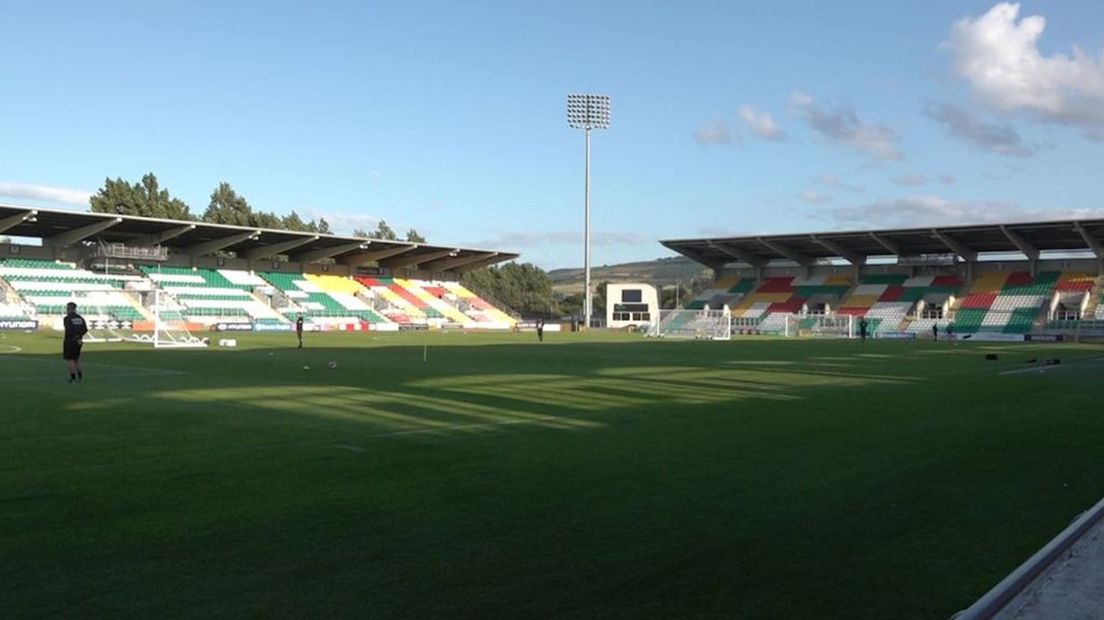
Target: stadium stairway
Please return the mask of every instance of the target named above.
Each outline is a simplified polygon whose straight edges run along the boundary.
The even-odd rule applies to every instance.
[[[340,305],[338,312],[350,312],[353,316],[374,324],[391,322],[362,299],[362,296],[367,296],[368,290],[353,279],[338,276],[306,274],[304,278],[310,282]],[[332,309],[334,308],[332,303],[322,302]]]
[[[1027,333],[1041,320],[1045,305],[1056,291],[1064,275],[1056,271],[1043,271],[1032,277],[1028,272],[1016,271],[1012,272],[988,272],[980,274],[971,285],[967,294],[953,314],[953,323],[957,333],[993,332],[1015,334]],[[1079,288],[1085,286],[1077,274],[1067,274],[1064,286],[1070,288]]]
[[[516,319],[485,300],[458,282],[442,282],[440,286],[456,297],[458,308],[475,321],[478,327],[493,328],[511,328],[517,323]]]
[[[416,304],[411,302],[407,297],[393,290],[394,282],[392,278],[377,278],[357,276],[355,280],[367,288],[375,297],[384,301],[389,306],[379,311],[391,321],[402,325],[411,324],[426,324],[426,315]]]
[[[342,323],[351,322],[386,323],[391,322],[356,296],[356,283],[338,276],[319,276],[311,274],[276,272],[261,272],[260,276],[274,287],[280,290],[294,305],[279,309],[283,316],[292,321],[299,313],[314,323]]]
[[[473,326],[473,320],[462,312],[455,306],[446,301],[446,291],[441,287],[429,282],[418,280],[410,280],[397,278],[394,282],[408,291],[411,295],[420,300],[431,310],[436,311],[447,323],[463,326]]]
[[[712,309],[720,309],[727,305],[732,309],[744,297],[755,288],[756,279],[748,277],[741,278],[727,277],[718,280],[709,287],[700,293],[693,299],[685,304],[684,309],[702,309],[707,306]]]

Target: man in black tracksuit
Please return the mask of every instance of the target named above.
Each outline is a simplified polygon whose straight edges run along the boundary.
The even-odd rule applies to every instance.
[[[66,360],[70,376],[69,383],[82,381],[83,375],[80,360],[83,336],[88,332],[87,325],[83,317],[76,313],[76,306],[75,302],[69,302],[66,307],[66,315],[63,320],[64,331],[63,358]]]

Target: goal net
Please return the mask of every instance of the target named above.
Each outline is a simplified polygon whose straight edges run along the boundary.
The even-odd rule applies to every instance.
[[[152,332],[138,335],[137,341],[152,343],[155,348],[200,348],[208,346],[208,339],[196,337],[189,331],[186,320],[182,313],[183,307],[170,295],[156,288],[150,295],[152,299],[148,307],[154,318],[154,328]]]
[[[137,322],[150,322],[141,309],[135,293],[114,289],[101,291],[80,291],[74,294],[74,300],[78,306],[78,311],[86,320],[88,331],[84,339],[86,343],[109,342],[133,342],[151,344],[156,348],[207,347],[207,341],[191,334],[178,306],[171,299],[169,295],[156,291],[146,294],[152,299],[146,309],[153,315],[152,329],[140,331],[135,329]]]
[[[857,337],[858,334],[854,316],[850,315],[833,316],[825,315],[795,315],[791,314],[786,316],[783,334],[787,337],[818,337],[851,338]]]
[[[732,318],[729,310],[726,305],[723,309],[713,310],[706,308],[699,310],[680,309],[659,311],[659,319],[649,331],[649,336],[658,337],[686,338],[714,340],[727,340],[731,338]]]
[[[131,311],[137,313],[130,305],[130,301],[121,292],[117,292],[107,285],[86,285],[85,289],[72,292],[69,300],[77,304],[77,311],[84,319],[88,330],[83,339],[84,343],[119,342],[132,339],[133,320],[126,320],[126,315],[122,308],[127,308]]]

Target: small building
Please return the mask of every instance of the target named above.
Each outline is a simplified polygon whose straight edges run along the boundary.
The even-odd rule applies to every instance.
[[[631,284],[608,284],[606,291],[606,324],[609,328],[646,327],[652,325],[658,320],[659,310],[659,302],[656,287],[645,284],[635,283]]]

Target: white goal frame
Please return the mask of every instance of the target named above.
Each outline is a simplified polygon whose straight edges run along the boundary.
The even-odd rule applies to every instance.
[[[731,340],[732,319],[730,310],[726,304],[722,309],[712,310],[707,306],[700,310],[686,309],[660,310],[658,319],[649,330],[648,335],[652,337],[663,338],[678,338],[702,340]]]
[[[828,337],[852,339],[857,337],[857,324],[853,315],[804,315],[790,314],[785,317],[784,337]],[[801,327],[801,323],[810,319],[814,321],[811,326]]]
[[[186,320],[166,320],[160,315],[164,305],[162,299],[171,300],[170,295],[164,294],[158,288],[153,290],[154,296],[154,302],[152,308],[154,319],[154,329],[152,334],[136,334],[134,341],[152,343],[155,349],[168,348],[207,348],[209,339],[194,337],[188,329]]]

